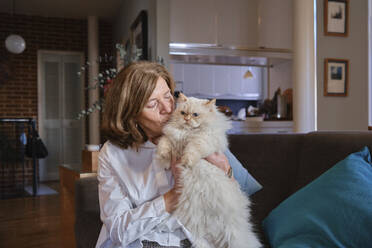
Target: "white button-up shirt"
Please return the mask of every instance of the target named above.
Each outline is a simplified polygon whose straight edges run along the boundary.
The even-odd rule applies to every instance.
[[[173,187],[174,181],[173,176],[170,170],[166,170],[155,161],[156,147],[154,144],[148,141],[140,147],[138,151],[131,148],[123,149],[107,141],[99,153],[98,170],[100,213],[103,225],[95,248],[110,247],[135,248],[142,247],[142,240],[155,241],[164,246],[180,246],[180,241],[187,238],[191,240],[191,235],[180,222],[165,211],[165,204],[163,195]]]

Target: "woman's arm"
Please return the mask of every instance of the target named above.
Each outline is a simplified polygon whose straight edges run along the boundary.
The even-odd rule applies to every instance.
[[[223,153],[215,152],[205,158],[208,162],[214,165],[224,171],[226,175],[228,175],[231,169],[232,169],[227,158]]]
[[[238,182],[242,191],[246,193],[247,197],[258,191],[262,189],[262,185],[251,175],[249,173],[237,159],[229,150],[225,150],[225,154],[221,153],[216,153],[212,154],[205,159],[212,164],[213,164],[222,169],[227,175],[230,167],[234,172],[232,178]]]
[[[174,187],[164,195],[165,206],[167,213],[171,213],[175,210],[181,190],[181,185],[179,181],[181,171],[180,170],[180,160],[175,161],[177,160],[172,159],[171,162],[171,168],[174,179]]]
[[[105,156],[106,154],[99,155],[99,168],[98,172],[99,188],[99,197],[101,218],[107,229],[111,239],[114,243],[121,244],[125,246],[131,243],[139,238],[149,232],[169,216],[169,214],[166,210],[165,196],[160,196],[139,206],[133,206],[129,198],[126,190],[119,182],[112,167],[109,159]]]

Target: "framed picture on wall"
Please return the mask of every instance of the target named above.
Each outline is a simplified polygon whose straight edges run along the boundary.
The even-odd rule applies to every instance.
[[[132,44],[132,49],[134,48],[141,49],[141,53],[140,60],[148,60],[148,23],[147,12],[143,10],[142,10],[137,17],[131,26]],[[133,53],[136,51],[132,51]]]
[[[324,96],[347,96],[348,83],[349,65],[349,60],[339,59],[327,58],[324,62]]]
[[[324,34],[330,36],[348,36],[348,24],[349,0],[324,0]]]

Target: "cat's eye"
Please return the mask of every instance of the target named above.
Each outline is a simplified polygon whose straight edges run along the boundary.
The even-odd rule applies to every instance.
[[[185,115],[185,112],[183,111],[179,112],[183,115]]]
[[[199,114],[197,113],[193,113],[194,118],[195,117],[199,116]]]

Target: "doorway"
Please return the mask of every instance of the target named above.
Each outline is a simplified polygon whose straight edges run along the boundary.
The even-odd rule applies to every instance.
[[[75,52],[43,51],[38,51],[38,113],[39,133],[41,137],[48,149],[49,154],[47,158],[39,160],[39,171],[40,181],[59,180],[58,168],[60,164],[80,165],[81,161],[81,151],[83,148],[85,133],[83,120],[77,120],[78,113],[84,108],[84,77],[77,74],[82,68],[84,58],[83,53]]]

